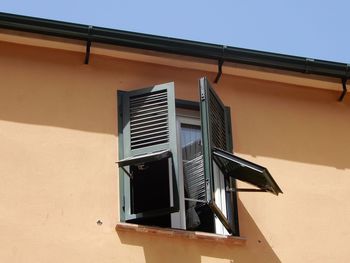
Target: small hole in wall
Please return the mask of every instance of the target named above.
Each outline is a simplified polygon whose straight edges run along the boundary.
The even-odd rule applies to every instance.
[[[99,220],[95,223],[100,226],[101,225],[103,224],[101,220]]]

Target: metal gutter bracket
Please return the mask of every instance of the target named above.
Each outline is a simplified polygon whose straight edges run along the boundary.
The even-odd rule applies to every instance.
[[[215,84],[217,84],[221,77],[222,73],[222,66],[224,62],[224,61],[221,57],[218,61],[218,72],[214,81]]]
[[[347,92],[347,78],[345,77],[343,78],[342,79],[342,86],[343,90],[341,95],[338,100],[340,102],[342,102]]]
[[[227,47],[228,46],[223,46],[222,49],[222,56],[223,57],[219,58],[218,63],[218,72],[214,81],[215,84],[217,84],[221,77],[222,73],[222,67],[224,63],[224,60],[225,50]]]
[[[310,58],[306,58],[305,61],[305,67],[304,72],[305,74],[309,74],[310,72],[309,73],[309,68],[310,64],[314,62],[314,59]]]
[[[85,63],[85,64],[89,64],[90,54],[91,42],[91,38],[92,28],[94,27],[90,26],[89,25],[88,32],[88,39],[86,45]]]

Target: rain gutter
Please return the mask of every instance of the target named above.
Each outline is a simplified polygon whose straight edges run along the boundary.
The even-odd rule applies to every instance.
[[[341,79],[344,84],[350,77],[350,64],[342,63],[274,53],[207,43],[186,40],[125,31],[93,26],[45,19],[4,13],[0,12],[0,28],[41,34],[53,36],[86,41],[87,45],[87,53],[90,49],[91,43],[95,42],[114,45],[175,54],[215,60],[218,62],[219,72],[217,81],[221,74],[221,67],[224,62],[231,62],[235,63],[276,69],[302,73],[319,75],[337,78]],[[85,61],[88,62],[88,56]]]

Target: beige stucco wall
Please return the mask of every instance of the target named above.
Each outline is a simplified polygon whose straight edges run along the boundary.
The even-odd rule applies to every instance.
[[[348,262],[350,258],[348,247],[350,239],[350,206],[349,202],[350,168],[349,154],[350,144],[350,99],[346,96],[344,103],[337,102],[338,92],[224,75],[215,89],[231,108],[235,151],[242,156],[268,167],[285,194],[278,197],[264,193],[240,193],[239,198],[239,211],[241,235],[247,238],[246,246],[234,246],[224,243],[174,238],[147,234],[115,231],[119,210],[117,169],[115,164],[118,154],[117,136],[116,91],[133,89],[175,80],[177,98],[197,100],[197,79],[206,74],[212,81],[216,74],[93,55],[88,66],[83,64],[85,54],[0,42],[0,262],[232,262]],[[103,225],[96,224],[99,219]]]

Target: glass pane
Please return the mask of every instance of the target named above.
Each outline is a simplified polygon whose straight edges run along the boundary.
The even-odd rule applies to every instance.
[[[206,205],[205,186],[205,180],[203,167],[203,163],[201,130],[199,125],[181,124],[181,144],[183,163],[184,184],[186,217],[186,228],[191,230],[212,231],[213,225],[213,217],[212,213],[208,212],[211,209]]]
[[[182,154],[183,160],[191,160],[196,156],[202,154],[202,147],[201,130],[199,125],[183,124],[181,124],[181,142]]]

